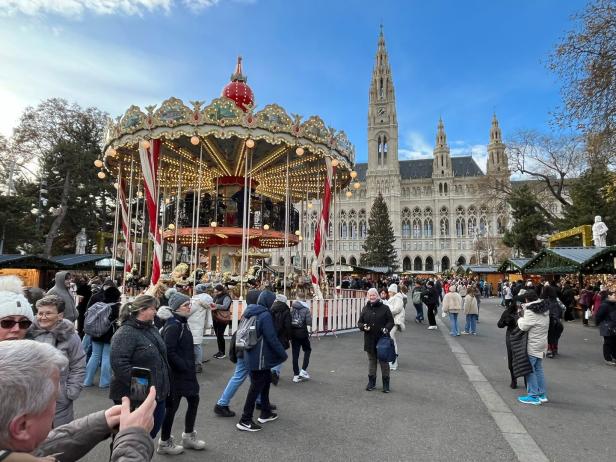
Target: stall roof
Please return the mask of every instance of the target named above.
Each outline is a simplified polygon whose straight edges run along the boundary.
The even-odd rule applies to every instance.
[[[56,263],[65,268],[71,268],[75,269],[80,268],[94,268],[97,262],[107,259],[111,259],[113,255],[107,254],[66,254],[68,255],[63,255],[51,257],[51,260]]]
[[[571,274],[575,273],[592,274],[611,274],[616,273],[615,263],[616,253],[616,246],[602,248],[594,247],[564,247],[544,248],[524,266],[524,271],[528,273],[539,274]]]
[[[516,272],[523,272],[525,265],[532,259],[528,258],[512,258],[504,261],[499,267],[499,272],[507,273]]]
[[[357,266],[348,265],[344,264],[341,264],[337,265],[329,265],[325,266],[325,271],[328,272],[334,272],[334,271],[347,273],[356,271]]]
[[[57,268],[61,266],[55,262],[46,258],[33,255],[7,254],[2,254],[0,257],[0,268],[15,268],[19,269],[42,268],[46,268],[50,269]]]
[[[499,267],[496,265],[461,265],[461,266],[465,271],[470,270],[470,271],[478,274],[499,273]]]

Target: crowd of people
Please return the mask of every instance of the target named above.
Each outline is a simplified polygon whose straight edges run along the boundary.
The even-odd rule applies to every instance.
[[[237,416],[229,405],[243,382],[250,377],[250,384],[236,428],[241,431],[255,432],[278,418],[276,406],[270,400],[271,385],[277,385],[290,349],[294,384],[310,380],[312,315],[308,303],[302,300],[291,301],[268,285],[248,289],[245,306],[236,332],[230,332],[233,296],[223,284],[199,284],[192,290],[185,286],[171,288],[158,284],[130,300],[122,301],[121,290],[110,280],[89,286],[87,301],[83,296],[76,300],[69,290],[74,277],[66,271],[57,273],[54,287],[31,304],[18,277],[0,277],[0,455],[13,453],[58,460],[78,460],[103,439],[113,438],[111,460],[150,460],[155,449],[159,454],[174,455],[190,450],[203,450],[206,445],[195,430],[200,398],[199,375],[206,361],[202,345],[205,330],[212,327],[217,340],[213,361],[228,358],[236,365],[213,410],[216,416],[230,418]],[[589,319],[594,318],[604,339],[603,354],[607,365],[616,366],[616,293],[608,287],[588,288],[578,293],[569,281],[558,283],[524,281],[497,285],[504,309],[497,326],[504,327],[512,389],[523,376],[527,393],[517,399],[524,404],[538,405],[548,401],[542,358],[556,358],[564,320],[572,319],[575,305],[580,305]],[[357,326],[363,334],[368,363],[367,392],[377,388],[377,368],[381,370],[382,392],[391,393],[391,372],[398,369],[400,335],[406,328],[406,307],[414,307],[414,322],[424,324],[426,311],[429,330],[436,330],[438,313],[449,318],[450,336],[477,335],[481,301],[487,284],[478,279],[461,277],[423,279],[389,278],[371,280]],[[103,411],[75,420],[73,405],[85,388],[93,386],[98,376],[98,387],[108,389],[113,405]],[[150,388],[146,398],[136,404],[129,401],[134,370],[148,371]],[[174,440],[172,429],[182,399],[187,400],[182,437]],[[225,334],[233,334],[227,346]],[[465,316],[463,329],[458,317]]]

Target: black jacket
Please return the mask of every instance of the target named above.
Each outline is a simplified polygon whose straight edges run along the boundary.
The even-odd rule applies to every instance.
[[[119,401],[124,396],[129,396],[131,368],[136,367],[146,368],[152,371],[152,384],[156,387],[157,401],[165,400],[168,395],[170,386],[166,347],[163,340],[158,331],[153,324],[140,321],[133,317],[129,317],[116,332],[112,339],[110,357],[112,376],[110,388],[110,399]]]
[[[609,336],[608,330],[610,323],[616,323],[616,302],[608,300],[604,300],[601,304],[599,308],[595,317],[595,322],[600,328],[600,335],[604,337]]]
[[[167,320],[162,332],[163,337],[167,351],[167,356],[170,368],[170,374],[171,394],[183,396],[193,396],[199,394],[199,385],[196,376],[196,372],[193,341],[193,337],[187,325],[187,318],[174,313],[172,317]]]
[[[364,351],[371,353],[376,354],[376,345],[379,339],[383,334],[382,330],[385,328],[389,331],[394,327],[394,321],[392,313],[388,306],[384,304],[381,300],[377,300],[374,304],[369,302],[365,306],[362,310],[360,317],[358,321],[358,326],[360,330],[364,331]],[[369,326],[371,330],[365,331],[363,326]]]
[[[422,294],[422,300],[426,305],[430,307],[434,307],[438,306],[439,302],[439,295],[436,290],[433,285],[433,287],[427,287]]]
[[[528,333],[521,330],[516,326],[515,328],[507,332],[508,336],[507,340],[510,344],[512,353],[512,369],[511,373],[514,378],[526,376],[532,372],[532,366],[531,366],[527,351]]]
[[[285,303],[280,301],[275,301],[272,305],[270,311],[271,311],[275,329],[279,340],[285,349],[290,348],[290,339],[292,335],[291,318],[291,314],[289,306]]]

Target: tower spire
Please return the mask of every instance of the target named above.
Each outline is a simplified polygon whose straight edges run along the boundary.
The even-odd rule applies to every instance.
[[[436,147],[439,148],[446,148],[447,146],[446,134],[442,117],[439,117],[439,120],[437,128],[436,143]]]
[[[500,129],[498,120],[496,116],[496,113],[493,113],[492,124],[491,123],[490,136],[490,143],[492,144],[497,143],[501,143],[502,141],[501,129]]]

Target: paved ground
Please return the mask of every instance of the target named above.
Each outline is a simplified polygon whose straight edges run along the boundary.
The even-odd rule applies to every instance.
[[[503,425],[498,426],[476,390],[477,386],[493,388],[521,423],[538,445],[538,453],[530,452],[528,460],[540,460],[543,452],[549,460],[562,461],[576,460],[595,461],[616,460],[616,451],[611,430],[616,414],[616,370],[602,364],[601,339],[594,328],[585,328],[577,323],[568,323],[563,334],[561,359],[545,360],[550,403],[539,407],[522,407],[515,400],[520,391],[509,389],[505,357],[504,332],[495,326],[501,310],[494,301],[483,301],[478,337],[462,336],[449,343],[442,329],[430,331],[412,321],[414,309],[408,310],[409,323],[400,340],[400,370],[392,373],[392,393],[366,392],[367,360],[363,351],[361,334],[353,333],[313,340],[313,354],[310,369],[313,380],[298,384],[291,383],[292,370],[289,363],[283,369],[283,380],[272,391],[272,401],[278,404],[280,419],[267,425],[260,433],[248,434],[235,430],[236,420],[215,417],[212,409],[234,367],[228,360],[208,362],[201,377],[201,402],[196,428],[209,445],[204,453],[187,452],[176,459],[188,461],[205,459],[227,461],[254,460],[355,460],[512,461],[518,458],[507,440],[513,435],[501,433]],[[109,405],[105,392],[88,388],[77,403],[77,414],[81,415]],[[488,382],[471,382],[459,361],[462,357],[475,364]],[[108,446],[102,444],[85,460],[96,461],[108,458]],[[231,409],[241,411],[247,388],[246,383],[232,402]],[[182,432],[183,407],[176,418],[175,435]],[[205,346],[208,354],[213,353],[214,341]],[[168,458],[156,455],[158,461]]]

